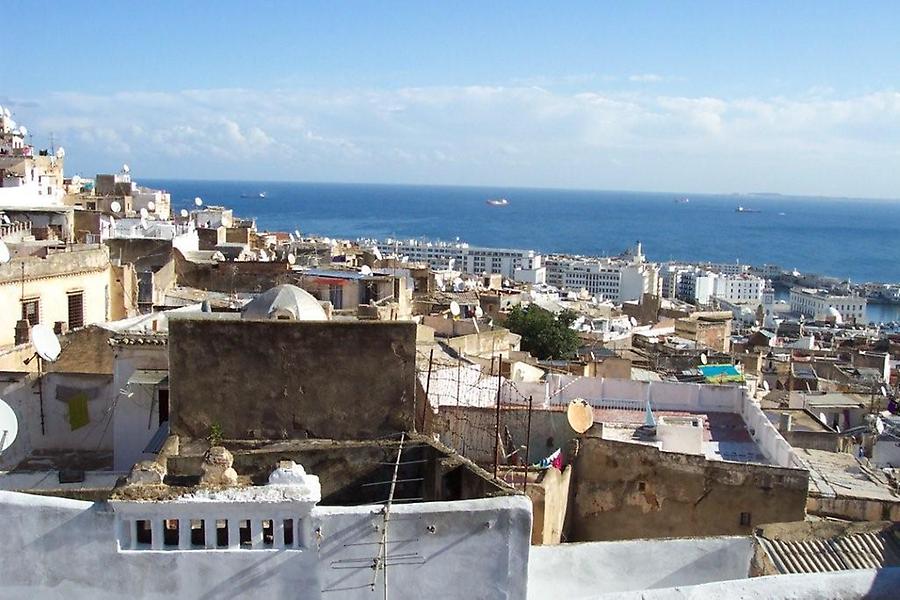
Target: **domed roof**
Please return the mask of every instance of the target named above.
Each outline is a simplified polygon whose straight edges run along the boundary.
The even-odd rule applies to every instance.
[[[327,315],[317,299],[307,292],[294,285],[285,284],[274,287],[259,295],[245,306],[242,311],[242,319],[278,319],[308,321],[320,321],[327,320]]]

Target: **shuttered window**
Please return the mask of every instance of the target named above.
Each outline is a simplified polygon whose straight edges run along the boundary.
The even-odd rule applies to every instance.
[[[28,320],[29,325],[33,326],[40,323],[40,304],[39,299],[35,298],[36,299],[22,300],[22,320]]]
[[[68,294],[68,323],[69,329],[81,328],[84,324],[83,292],[73,292]]]

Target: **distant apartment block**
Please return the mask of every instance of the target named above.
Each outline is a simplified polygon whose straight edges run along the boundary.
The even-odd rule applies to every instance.
[[[837,312],[843,320],[865,322],[866,316],[866,298],[855,295],[847,295],[833,294],[821,289],[803,288],[796,287],[791,289],[789,302],[791,311],[815,319],[823,319],[835,316],[833,311]]]
[[[532,250],[479,247],[460,242],[451,243],[426,241],[413,239],[407,240],[386,239],[375,243],[381,254],[407,257],[412,262],[426,262],[433,268],[444,269],[449,268],[472,274],[499,274],[505,277],[533,283],[540,283],[534,279],[542,279],[543,273],[542,255]]]

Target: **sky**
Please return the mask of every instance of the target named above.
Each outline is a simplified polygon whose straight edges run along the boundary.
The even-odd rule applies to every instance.
[[[879,198],[900,198],[900,4],[896,2],[728,2],[438,2],[148,1],[6,2],[1,100],[30,131],[34,145],[66,147],[67,174],[109,172],[128,162],[136,177],[485,185],[691,192],[769,192]]]

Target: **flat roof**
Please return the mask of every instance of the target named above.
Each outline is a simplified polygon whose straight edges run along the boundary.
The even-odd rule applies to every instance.
[[[802,448],[795,448],[798,457],[810,469],[809,493],[826,497],[845,497],[868,500],[875,500],[900,503],[900,497],[895,494],[887,480],[877,470],[866,467],[852,454]]]

